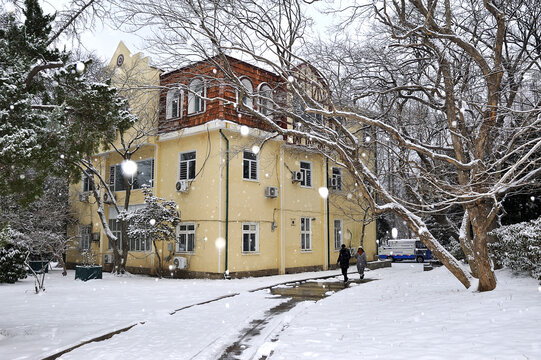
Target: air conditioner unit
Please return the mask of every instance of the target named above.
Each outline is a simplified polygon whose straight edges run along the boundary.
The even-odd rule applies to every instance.
[[[173,263],[176,269],[186,269],[187,267],[187,259],[184,257],[175,257]]]
[[[187,192],[189,188],[189,185],[187,180],[177,180],[176,185],[175,183],[175,188],[177,192]]]
[[[113,255],[111,254],[104,254],[104,264],[112,264],[113,260]]]
[[[107,204],[112,204],[113,202],[113,197],[112,199],[108,192],[106,192],[105,194],[104,192],[103,198],[103,202]]]
[[[98,232],[93,232],[92,235],[92,241],[99,241],[100,239],[100,233]]]
[[[329,186],[334,189],[336,189],[338,186],[338,179],[336,178],[333,178],[329,179]]]
[[[304,177],[302,172],[298,171],[294,171],[292,175],[292,181],[295,182],[302,182]]]
[[[276,187],[266,187],[265,192],[265,196],[268,198],[276,198],[278,195],[278,188]]]
[[[79,201],[84,202],[88,202],[89,200],[89,194],[87,193],[80,193],[79,196]]]

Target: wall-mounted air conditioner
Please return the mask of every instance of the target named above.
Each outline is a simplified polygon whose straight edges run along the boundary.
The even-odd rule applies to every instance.
[[[186,269],[187,267],[187,259],[184,257],[175,257],[173,263],[176,269]]]
[[[302,172],[298,171],[293,171],[292,176],[292,181],[295,182],[302,182],[304,177]]]
[[[338,186],[338,179],[336,178],[332,178],[330,179],[329,180],[329,187],[330,187],[334,189],[336,189]]]
[[[96,242],[100,240],[100,233],[98,232],[93,232],[92,235],[92,241],[96,241]]]
[[[79,201],[84,202],[88,202],[89,200],[89,194],[87,193],[80,193],[79,196]]]
[[[108,192],[105,192],[103,196],[103,202],[107,204],[112,204],[116,198],[113,194],[113,198],[112,199]]]
[[[177,180],[175,184],[175,188],[177,192],[187,192],[189,188],[189,185],[187,180]]]
[[[104,264],[112,264],[113,260],[113,255],[111,254],[104,254]]]
[[[278,195],[278,188],[276,187],[266,187],[265,192],[265,196],[268,198],[276,198]]]

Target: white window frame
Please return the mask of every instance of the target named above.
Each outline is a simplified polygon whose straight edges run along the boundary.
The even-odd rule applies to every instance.
[[[178,174],[177,179],[182,180],[187,180],[191,181],[195,179],[196,174],[197,170],[197,154],[196,150],[189,150],[191,151],[187,151],[179,153],[178,158]],[[191,154],[189,153],[194,153],[196,158],[187,160],[182,160],[182,156],[186,154]],[[182,173],[181,169],[182,167],[182,163],[186,163],[186,178],[182,178]],[[190,170],[193,166],[193,177],[194,178],[190,177]]]
[[[301,251],[311,251],[312,249],[312,241],[311,230],[312,226],[310,217],[301,217],[300,220],[300,226],[301,228],[300,233],[301,247]]]
[[[240,93],[241,92],[237,91],[237,101],[240,103],[242,100],[243,105],[249,108],[254,108],[254,103],[253,99],[254,89],[253,84],[249,77],[242,77],[240,80],[241,84],[245,91],[245,95],[240,100],[239,97]]]
[[[266,83],[260,83],[258,90],[258,108],[259,112],[266,116],[271,115],[273,108],[272,104],[273,102],[273,93],[271,87]]]
[[[134,161],[136,162],[138,171],[135,174],[131,176],[132,190],[140,190],[143,185],[149,185],[154,188],[155,163],[155,159],[151,157]],[[120,191],[124,191],[127,189],[117,189],[116,183],[117,177],[123,177],[121,164],[109,165],[109,184],[111,191],[116,192]],[[143,173],[139,171],[141,162],[142,163],[150,160],[150,166],[151,170],[150,177],[150,181],[147,183],[139,184],[139,187],[133,187],[134,179],[140,174],[142,175]]]
[[[184,222],[178,224],[176,230],[176,252],[183,253],[195,253],[196,231],[196,224],[193,222]],[[185,250],[181,250],[181,237],[185,235],[185,243],[186,241]],[[193,236],[192,249],[189,248],[190,243],[189,238],[190,234]],[[186,228],[185,230],[181,230],[181,226]],[[193,229],[188,228],[193,226]]]
[[[166,101],[166,119],[178,118],[182,117],[183,103],[184,93],[179,89],[172,89],[167,92]],[[173,110],[176,110],[177,116],[173,116]],[[176,101],[176,107],[175,104],[175,99]]]
[[[303,187],[312,188],[313,183],[312,170],[312,163],[309,161],[300,161],[300,172],[303,174],[303,178],[301,182],[300,181],[300,186]],[[310,165],[308,169],[302,167],[302,163]],[[309,184],[308,182],[309,179]]]
[[[337,167],[332,167],[332,179],[336,179],[337,180],[337,184],[336,186],[332,186],[332,189],[336,191],[342,191],[342,169]],[[335,172],[336,170],[336,174]]]
[[[336,251],[340,250],[341,246],[343,243],[343,220],[339,219],[335,219],[333,223],[334,227],[334,246]]]
[[[108,224],[111,231],[117,238],[118,250],[121,254],[122,250],[121,246],[122,240],[121,222],[118,219],[118,214],[114,208],[109,208],[109,220]],[[136,239],[130,239],[128,236],[128,252],[145,252],[147,253],[152,252],[152,241],[149,239],[138,238]],[[146,205],[142,204],[135,204],[133,205],[129,205],[128,212],[131,212]],[[108,241],[107,249],[112,251],[112,244]]]
[[[120,221],[118,221],[116,217],[114,218],[109,218],[109,222],[108,223],[110,229],[114,236],[115,235],[117,239],[118,248],[119,252],[123,252],[122,251],[120,244],[122,243],[122,236],[121,225]],[[108,250],[112,250],[113,248],[111,241],[108,238]]]
[[[79,225],[79,238],[80,236],[79,245],[80,250],[88,250],[91,248],[92,232],[92,225]]]
[[[242,242],[241,240],[242,246],[242,253],[245,254],[250,254],[259,253],[259,223],[255,222],[244,222],[246,223],[242,223]],[[255,242],[254,250],[246,249],[245,248],[245,236],[251,236],[249,235],[253,235],[254,237],[253,241]],[[249,228],[245,230],[245,226]],[[252,230],[251,227],[255,227]]]
[[[244,150],[243,153],[243,172],[242,176],[244,180],[253,181],[258,181],[259,179],[258,175],[259,171],[259,164],[258,166],[259,158],[259,154],[254,153],[250,150]],[[245,157],[246,153],[252,154],[255,156],[255,160],[253,159],[248,159]],[[245,177],[245,169],[247,165],[248,167],[248,177],[249,178]],[[253,167],[255,167],[255,178],[252,177],[253,171],[252,173]]]
[[[91,180],[90,182],[90,177],[83,173],[82,178],[82,191],[83,193],[87,193],[92,191]]]
[[[188,108],[187,115],[193,115],[197,114],[204,113],[206,109],[206,101],[203,99],[206,95],[206,85],[203,79],[199,78],[194,78],[196,79],[192,79],[189,85],[188,100]],[[200,91],[197,91],[197,85],[201,84],[201,88]]]

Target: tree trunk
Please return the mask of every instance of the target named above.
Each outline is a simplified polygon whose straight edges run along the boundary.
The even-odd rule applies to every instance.
[[[479,278],[477,266],[475,258],[473,251],[473,243],[471,231],[471,225],[467,209],[464,214],[460,231],[459,240],[462,250],[464,253],[466,260],[470,267],[471,272],[473,277]]]
[[[477,268],[478,278],[479,280],[478,291],[490,291],[496,288],[496,279],[490,258],[488,254],[487,239],[487,232],[491,223],[491,221],[487,219],[490,207],[485,201],[479,200],[475,205],[469,208],[470,218],[472,226],[474,238],[473,239],[473,251]]]
[[[158,265],[156,269],[156,272],[159,278],[161,278],[163,277],[162,270],[163,270],[162,265],[162,259],[159,253],[155,239],[152,243],[157,257],[158,257]]]

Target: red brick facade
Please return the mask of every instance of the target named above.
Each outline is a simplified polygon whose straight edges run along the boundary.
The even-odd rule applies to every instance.
[[[160,96],[159,132],[164,133],[203,124],[215,120],[226,120],[254,128],[259,128],[263,130],[269,130],[269,126],[245,112],[241,111],[232,105],[237,102],[237,94],[234,88],[225,81],[224,75],[215,62],[223,64],[222,60],[211,59],[196,63],[180,69],[164,74],[160,78],[160,86],[165,87]],[[236,59],[227,57],[228,64],[224,64],[225,68],[229,67],[239,78],[246,77],[252,82],[254,94],[257,94],[261,84],[267,84],[273,91],[273,97],[276,102],[278,98],[282,98],[286,87],[283,81],[276,75],[270,72]],[[206,99],[204,111],[198,113],[188,114],[188,94],[187,87],[196,78],[203,80],[206,88]],[[178,84],[181,89],[180,103],[181,103],[179,116],[168,118],[166,112],[168,90],[176,87]],[[278,117],[275,121],[285,127],[285,122],[280,121]],[[258,108],[257,100],[253,99],[254,107]]]

